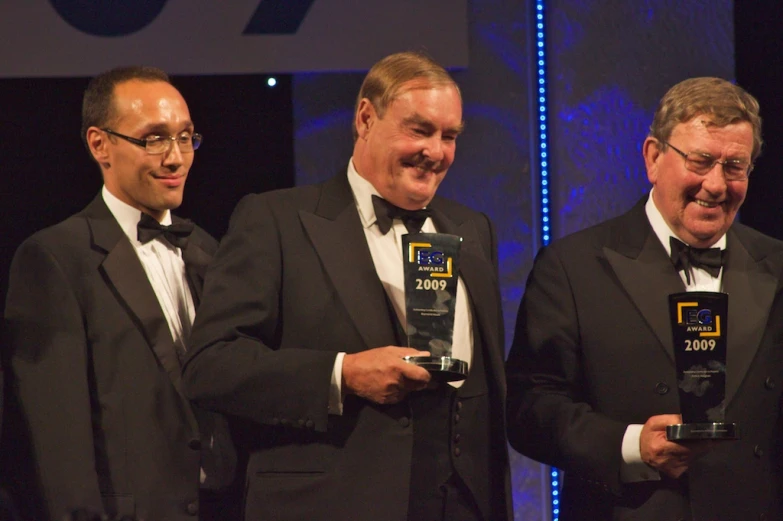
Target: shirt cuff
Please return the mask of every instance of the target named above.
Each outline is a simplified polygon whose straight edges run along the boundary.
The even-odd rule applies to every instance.
[[[622,456],[623,462],[621,463],[620,476],[621,481],[625,483],[630,483],[646,481],[660,481],[660,473],[642,461],[640,446],[640,437],[643,425],[639,424],[630,424],[627,428],[622,441]]]
[[[330,393],[328,407],[328,414],[337,415],[342,415],[343,411],[342,394],[341,386],[342,380],[342,368],[345,352],[340,352],[336,356],[331,379]]]

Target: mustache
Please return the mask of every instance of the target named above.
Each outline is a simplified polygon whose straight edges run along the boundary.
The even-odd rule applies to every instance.
[[[422,154],[418,154],[411,159],[407,162],[412,166],[419,169],[429,171],[439,171],[441,167],[442,161],[433,161],[427,158]]]

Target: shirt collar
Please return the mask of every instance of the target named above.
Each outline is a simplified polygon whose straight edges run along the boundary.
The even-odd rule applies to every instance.
[[[141,244],[137,238],[137,225],[141,217],[141,211],[133,207],[122,201],[112,194],[104,185],[102,191],[102,197],[105,203],[125,234],[133,244]],[[170,225],[172,222],[171,212],[167,210],[161,223],[163,225]]]
[[[671,230],[653,200],[653,188],[650,192],[645,208],[646,214],[652,228],[658,238],[664,247],[668,255],[671,255],[670,237],[674,237],[684,243],[687,244]],[[726,235],[724,234],[712,247],[716,247],[722,250],[726,249]]]
[[[376,195],[380,197],[380,195],[373,185],[367,180],[358,174],[353,164],[352,158],[349,162],[347,171],[348,181],[352,191],[361,219],[364,228],[368,228],[377,222],[374,207],[372,201],[372,196]]]

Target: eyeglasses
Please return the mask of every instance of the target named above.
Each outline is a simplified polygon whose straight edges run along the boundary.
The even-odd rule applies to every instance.
[[[153,155],[158,155],[168,152],[173,143],[177,144],[181,153],[189,153],[199,148],[202,141],[202,135],[197,133],[183,132],[177,135],[161,136],[150,136],[144,139],[140,139],[121,134],[108,128],[101,128],[101,130],[109,134],[120,138],[145,149],[148,154]]]
[[[685,168],[699,175],[706,175],[716,164],[720,164],[723,169],[724,178],[729,181],[741,181],[747,179],[754,167],[753,163],[746,160],[738,159],[730,159],[725,161],[721,161],[706,153],[697,153],[693,152],[687,153],[683,152],[667,142],[661,141],[663,144],[668,146],[685,159]]]

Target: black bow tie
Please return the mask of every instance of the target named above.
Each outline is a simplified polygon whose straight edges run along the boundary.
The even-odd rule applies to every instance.
[[[694,248],[687,245],[673,237],[670,237],[671,257],[673,263],[676,269],[685,271],[687,284],[690,284],[690,275],[691,267],[698,268],[708,272],[713,277],[718,277],[723,263],[723,251],[719,248]]]
[[[376,220],[381,233],[385,235],[391,228],[393,219],[400,219],[403,223],[409,233],[418,233],[426,220],[431,215],[431,210],[427,208],[418,210],[406,210],[396,206],[377,195],[373,195],[372,200],[376,216]]]
[[[148,242],[161,235],[172,245],[176,247],[183,248],[187,245],[188,239],[194,228],[194,222],[187,220],[167,226],[161,225],[158,221],[148,214],[143,212],[137,226],[137,238],[143,244]]]

